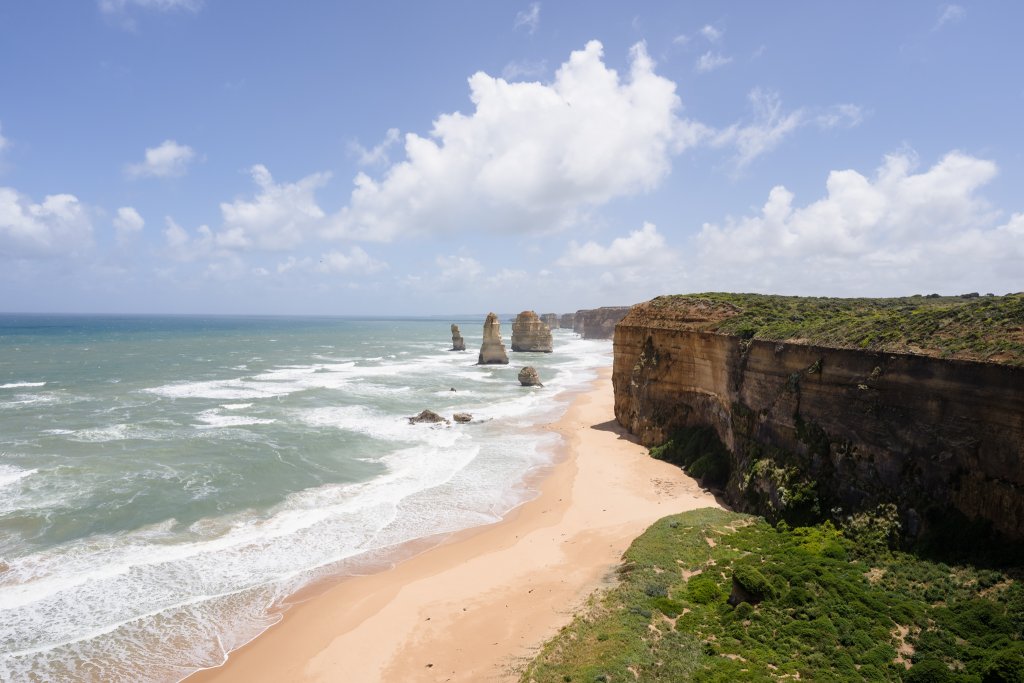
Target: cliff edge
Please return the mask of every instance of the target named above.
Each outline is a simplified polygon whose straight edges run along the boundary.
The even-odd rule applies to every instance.
[[[1024,535],[1024,296],[909,297],[902,299],[820,299],[721,294],[662,297],[633,307],[615,329],[613,376],[616,420],[648,446],[661,444],[687,428],[710,427],[723,444],[728,462],[725,490],[727,500],[738,509],[796,522],[847,517],[894,504],[904,536],[910,539],[965,518],[1019,541]]]

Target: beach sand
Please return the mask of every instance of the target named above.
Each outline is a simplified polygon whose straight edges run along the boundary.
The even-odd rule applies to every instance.
[[[188,683],[318,681],[370,683],[378,681],[514,681],[546,640],[556,634],[594,591],[614,580],[614,570],[633,539],[658,518],[686,510],[719,504],[677,467],[655,460],[614,422],[610,368],[605,368],[589,390],[576,396],[562,419],[548,427],[564,435],[565,456],[539,481],[539,495],[496,524],[459,534],[382,572],[345,579],[287,611],[282,621],[230,656],[225,666],[196,673]]]

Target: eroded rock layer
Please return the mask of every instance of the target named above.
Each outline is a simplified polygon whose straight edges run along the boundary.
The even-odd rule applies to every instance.
[[[452,342],[452,351],[465,351],[465,342],[462,336],[458,324],[451,324]]]
[[[513,352],[552,352],[552,339],[551,330],[537,315],[534,311],[523,311],[517,317],[512,326],[511,348]]]
[[[631,307],[603,307],[596,309],[585,309],[577,311],[574,317],[573,330],[587,339],[610,339],[614,336],[615,326],[629,311]]]
[[[730,470],[725,497],[737,508],[781,519],[841,517],[895,503],[905,536],[912,539],[960,514],[970,520],[983,520],[1009,539],[1024,540],[1024,368],[990,363],[753,340],[703,330],[721,311],[651,307],[650,302],[635,306],[615,329],[613,376],[616,420],[648,446],[663,443],[679,427],[711,426],[729,451]]]
[[[497,315],[491,311],[486,318],[483,327],[483,339],[478,359],[478,364],[508,364],[509,360],[500,334],[500,322]]]

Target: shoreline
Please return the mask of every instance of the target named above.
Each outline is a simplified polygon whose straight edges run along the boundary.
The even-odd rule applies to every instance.
[[[190,683],[249,681],[318,681],[341,680],[422,681],[514,681],[543,644],[568,622],[594,591],[614,581],[614,570],[631,541],[658,518],[685,510],[720,505],[677,467],[654,459],[614,422],[610,367],[604,367],[590,386],[575,394],[561,419],[540,428],[560,433],[564,441],[553,463],[528,479],[538,494],[509,512],[500,522],[447,535],[379,572],[327,580],[321,590],[300,591],[283,612],[281,620],[229,656],[224,665],[199,671],[185,679]]]

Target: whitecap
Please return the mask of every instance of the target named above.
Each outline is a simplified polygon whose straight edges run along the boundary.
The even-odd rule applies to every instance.
[[[0,389],[22,388],[25,387],[38,387],[45,386],[46,382],[23,382],[15,382],[3,384],[0,384]]]

